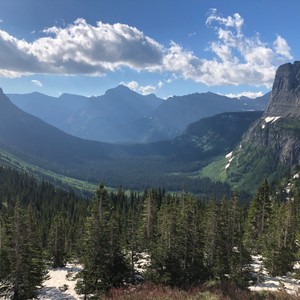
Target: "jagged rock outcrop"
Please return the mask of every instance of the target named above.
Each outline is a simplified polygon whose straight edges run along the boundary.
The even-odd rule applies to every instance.
[[[265,111],[264,116],[280,116],[284,117],[288,116],[293,117],[300,117],[300,61],[295,61],[294,64],[288,63],[280,66],[277,71],[276,74],[269,103]]]
[[[238,183],[237,186],[242,186],[248,188],[249,181],[252,188],[256,187],[264,177],[271,179],[279,178],[285,174],[300,166],[300,60],[292,63],[285,64],[279,67],[276,74],[269,103],[263,115],[248,131],[245,135],[239,148],[236,149],[233,154],[236,157],[228,170],[228,178],[234,183]]]

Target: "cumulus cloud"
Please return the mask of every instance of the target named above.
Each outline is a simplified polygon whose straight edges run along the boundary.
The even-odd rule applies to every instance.
[[[143,95],[146,95],[154,93],[156,91],[156,87],[152,85],[148,85],[144,86],[139,85],[139,83],[135,81],[130,81],[132,82],[121,82],[122,85],[126,86],[132,90],[139,93]]]
[[[152,71],[160,68],[161,63],[163,56],[163,47],[158,43],[135,28],[127,25],[118,23],[111,25],[98,22],[96,26],[89,25],[84,19],[77,19],[74,23],[64,28],[55,26],[44,30],[44,37],[38,39],[30,43],[23,40],[19,40],[5,32],[0,30],[0,75],[4,76],[11,73],[11,77],[37,73],[63,74],[70,75],[75,74],[102,75],[110,71],[114,71],[122,67],[128,67],[137,70],[141,70]]]
[[[31,80],[31,83],[36,86],[39,87],[43,87],[43,85],[41,81],[37,80]]]
[[[276,69],[280,63],[282,63],[293,58],[291,54],[288,44],[284,38],[278,35],[272,46],[268,45],[261,40],[258,34],[249,37],[244,35],[243,31],[244,19],[237,13],[232,16],[223,17],[218,14],[216,9],[212,9],[206,21],[206,25],[214,30],[217,38],[213,41],[209,43],[208,51],[214,54],[212,59],[199,58],[193,52],[185,50],[182,46],[172,42],[164,58],[164,65],[166,69],[180,75],[185,79],[191,79],[197,82],[209,85],[232,85],[247,84],[257,86],[264,86],[270,88],[273,81]]]
[[[274,42],[270,44],[263,42],[258,34],[251,36],[245,36],[243,29],[245,21],[238,13],[226,17],[219,15],[216,9],[212,9],[207,17],[206,26],[214,31],[216,38],[209,43],[207,51],[212,54],[210,59],[199,57],[193,52],[173,41],[168,46],[162,45],[136,28],[125,24],[107,24],[100,22],[94,25],[89,24],[82,18],[67,26],[54,26],[43,31],[44,36],[31,42],[19,39],[0,29],[0,76],[11,77],[42,73],[70,75],[84,74],[94,76],[102,76],[109,72],[118,70],[125,67],[138,71],[159,72],[165,72],[172,78],[182,78],[209,85],[235,85],[244,84],[271,87],[275,72],[279,64],[292,59],[291,50],[287,42],[282,36],[278,35]],[[147,93],[155,91],[156,86],[132,87],[140,92]]]
[[[235,98],[246,97],[254,99],[258,97],[260,97],[264,95],[263,92],[259,91],[260,92],[254,92],[246,91],[248,92],[243,92],[235,94],[232,93],[224,95],[230,98]]]

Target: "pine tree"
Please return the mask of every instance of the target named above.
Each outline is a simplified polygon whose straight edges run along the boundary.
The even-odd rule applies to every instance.
[[[142,213],[140,223],[140,244],[143,245],[144,250],[148,251],[151,249],[153,240],[154,240],[154,235],[156,228],[155,229],[156,224],[157,208],[157,201],[154,196],[154,190],[150,190],[145,193],[142,210]]]
[[[55,268],[60,267],[64,267],[66,263],[67,254],[66,243],[67,228],[65,223],[66,221],[62,214],[63,213],[58,213],[54,218],[51,225],[50,230],[48,234],[48,255],[50,259],[52,262],[52,267]]]
[[[296,239],[296,234],[297,228],[295,210],[293,201],[289,201],[285,203],[277,203],[274,205],[269,228],[264,238],[265,241],[263,250],[264,260],[264,264],[267,269],[273,276],[284,275],[293,269],[293,265],[296,259],[295,255],[297,250]]]
[[[267,230],[269,225],[270,217],[272,210],[272,203],[270,195],[270,190],[269,185],[266,179],[265,179],[260,186],[257,193],[252,200],[251,200],[246,223],[245,234],[245,245],[249,250],[254,251],[261,252],[263,243],[262,239]]]
[[[17,201],[15,206],[14,213],[8,232],[11,251],[9,255],[10,273],[9,279],[11,286],[12,299],[16,300],[29,299],[35,297],[38,289],[42,286],[42,283],[46,277],[47,272],[45,263],[43,257],[42,247],[36,220],[30,208],[26,210],[20,207],[20,201]]]
[[[205,235],[205,255],[207,268],[211,271],[212,278],[222,281],[226,281],[230,280],[240,285],[245,285],[249,279],[250,273],[250,264],[251,260],[250,255],[243,245],[243,216],[242,211],[238,204],[238,196],[235,192],[229,201],[224,197],[221,201],[211,200],[208,205],[205,216],[205,225],[204,229]]]
[[[77,285],[77,290],[80,294],[84,294],[86,300],[87,295],[92,294],[97,297],[113,286],[123,285],[122,284],[127,271],[127,266],[125,262],[124,256],[120,247],[118,234],[116,231],[117,226],[112,212],[113,208],[109,200],[107,191],[102,183],[101,183],[95,194],[91,209],[91,213],[86,222],[85,234],[82,245],[83,249],[81,258],[84,268],[79,274],[79,279]]]
[[[10,250],[8,242],[7,226],[8,222],[2,214],[0,212],[0,298],[6,296],[4,295],[8,294],[12,286],[11,285],[9,279],[10,270],[9,255]]]

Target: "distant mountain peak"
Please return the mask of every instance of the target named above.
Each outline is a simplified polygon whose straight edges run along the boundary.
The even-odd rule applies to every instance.
[[[279,67],[276,73],[269,104],[265,112],[264,116],[287,116],[300,117],[300,61],[295,61],[293,64],[291,63],[284,64]]]
[[[105,93],[105,95],[111,94],[128,93],[137,93],[135,92],[129,88],[121,84],[119,85],[114,88],[108,89]]]

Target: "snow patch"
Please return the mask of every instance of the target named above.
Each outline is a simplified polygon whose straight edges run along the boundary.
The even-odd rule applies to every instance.
[[[234,158],[234,156],[233,156],[229,159],[228,163],[231,163]]]
[[[225,170],[227,170],[230,166],[231,163],[234,158],[233,153],[233,151],[232,151],[226,155],[225,158],[227,159],[227,163],[225,167]]]
[[[248,288],[252,291],[260,291],[264,290],[271,291],[284,291],[290,294],[298,294],[300,289],[300,284],[299,280],[292,277],[292,274],[289,273],[285,276],[278,276],[274,277],[270,276],[266,270],[263,265],[263,260],[262,256],[258,255],[254,256],[253,254],[252,258],[253,262],[252,265],[253,269],[257,276],[258,282]],[[300,267],[299,263],[294,264],[294,270],[299,269]]]
[[[233,151],[232,151],[226,155],[225,158],[230,159],[232,157],[233,153]]]
[[[274,117],[266,117],[265,120],[266,123],[272,123],[276,122],[280,117],[281,119],[281,116],[276,116]]]
[[[225,167],[225,171],[226,170],[230,167],[230,163],[227,163]]]
[[[44,286],[41,290],[37,299],[50,300],[64,299],[69,300],[77,300],[82,299],[75,291],[76,282],[77,282],[75,278],[78,273],[83,267],[80,265],[73,264],[67,263],[66,267],[60,268],[53,268],[49,269],[49,274],[48,272],[50,278],[44,282],[43,286]]]

